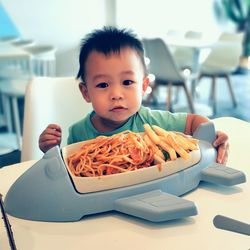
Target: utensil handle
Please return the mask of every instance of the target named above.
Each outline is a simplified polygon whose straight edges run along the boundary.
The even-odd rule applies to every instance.
[[[213,220],[213,223],[215,227],[221,229],[230,231],[242,234],[249,235],[250,235],[250,224],[244,223],[240,221],[224,216],[220,215],[216,215]]]

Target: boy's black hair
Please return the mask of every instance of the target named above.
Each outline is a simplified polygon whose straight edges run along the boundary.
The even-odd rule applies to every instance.
[[[93,32],[88,34],[82,41],[80,53],[79,57],[79,61],[80,67],[77,75],[77,79],[81,79],[85,84],[85,66],[87,58],[92,51],[96,51],[105,54],[106,56],[112,53],[119,53],[122,48],[127,47],[134,49],[138,54],[142,64],[145,73],[146,75],[146,67],[144,59],[144,51],[143,46],[141,42],[137,37],[137,36],[130,31],[125,29],[120,29],[113,27],[105,27],[102,29],[94,30]]]

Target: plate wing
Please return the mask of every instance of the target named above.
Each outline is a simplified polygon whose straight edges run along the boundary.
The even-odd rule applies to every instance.
[[[159,190],[155,190],[149,192],[119,199],[115,201],[115,210],[120,212],[141,218],[151,221],[156,222],[169,221],[167,220],[179,219],[185,217],[192,216],[197,214],[197,210],[195,204],[192,202],[176,196],[163,192]]]
[[[241,171],[228,167],[218,163],[214,163],[214,164],[206,168],[201,171],[201,180],[215,184],[223,185],[227,186],[231,186],[246,182],[246,178],[245,174]]]

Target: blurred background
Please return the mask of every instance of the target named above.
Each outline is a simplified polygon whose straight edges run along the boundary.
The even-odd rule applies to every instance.
[[[1,96],[0,111],[0,145],[3,149],[0,158],[0,167],[20,160],[21,142],[16,139],[16,133],[21,141],[22,136],[25,99],[25,91],[28,81],[35,76],[47,76],[58,77],[75,76],[78,70],[78,57],[80,41],[85,35],[95,29],[108,25],[131,29],[137,34],[145,46],[149,72],[152,78],[151,87],[144,99],[144,105],[159,109],[168,109],[175,112],[181,111],[199,113],[212,118],[223,116],[232,116],[250,122],[250,78],[249,74],[250,62],[250,0],[191,0],[187,1],[177,0],[156,0],[152,1],[134,0],[70,0],[42,0],[0,0],[0,92]],[[157,54],[166,55],[163,59],[153,59]],[[158,42],[164,42],[160,51],[161,46],[154,46]],[[13,148],[16,154],[9,152],[7,148]]]

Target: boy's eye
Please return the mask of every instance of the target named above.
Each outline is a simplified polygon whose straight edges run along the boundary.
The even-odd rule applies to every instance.
[[[130,80],[124,80],[123,83],[123,85],[130,85],[134,83],[134,81]]]
[[[99,83],[95,86],[98,88],[107,88],[109,86],[108,83],[104,82],[100,83]]]

